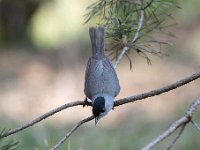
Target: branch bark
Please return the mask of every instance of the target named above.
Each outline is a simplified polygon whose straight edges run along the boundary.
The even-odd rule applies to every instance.
[[[78,127],[82,126],[81,125],[94,119],[94,116],[90,116],[90,117],[84,119],[79,122],[68,132],[66,134],[52,149],[50,150],[55,150],[59,148],[70,136],[74,131],[78,129]]]
[[[70,102],[72,103],[65,104],[50,111],[44,114],[29,122],[15,129],[11,130],[10,130],[4,134],[2,135],[1,135],[0,139],[8,136],[19,132],[39,122],[63,110],[68,108],[80,105],[87,105],[91,106],[92,104],[90,102],[82,101],[76,101],[74,102]]]
[[[126,104],[131,102],[135,102],[135,101],[144,99],[150,97],[162,94],[182,86],[191,82],[199,78],[200,78],[200,72],[196,72],[198,73],[194,73],[194,74],[187,77],[183,79],[171,84],[155,90],[153,90],[149,92],[144,93],[133,96],[132,96],[125,98],[115,101],[114,105],[115,107],[121,105]]]
[[[141,150],[148,150],[150,149],[162,141],[166,138],[168,137],[180,127],[184,126],[190,122],[191,122],[192,118],[193,111],[194,112],[197,108],[198,106],[199,108],[200,102],[200,97],[198,97],[189,107],[185,115],[180,118],[176,121],[164,132],[160,135],[154,140],[145,146],[146,147],[141,148]]]

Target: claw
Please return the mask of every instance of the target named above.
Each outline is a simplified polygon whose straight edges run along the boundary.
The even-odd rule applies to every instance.
[[[84,101],[83,107],[88,106],[88,102],[89,103],[87,99],[87,96]]]

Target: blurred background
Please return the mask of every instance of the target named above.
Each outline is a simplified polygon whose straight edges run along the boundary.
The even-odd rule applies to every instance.
[[[77,100],[83,100],[85,97],[83,91],[85,66],[90,55],[91,50],[88,32],[88,27],[96,24],[94,23],[84,24],[84,18],[83,16],[86,12],[86,7],[91,4],[94,0],[81,1],[67,0],[0,0],[0,127],[14,128],[33,119],[46,112],[63,104]],[[200,81],[198,80],[185,86],[167,93],[130,104],[121,106],[112,111],[95,126],[93,121],[82,126],[71,136],[69,141],[64,143],[61,149],[80,150],[104,150],[139,149],[160,134],[174,121],[184,114],[189,104],[198,96],[200,96]],[[169,39],[174,45],[162,48],[163,52],[168,55],[161,58],[150,56],[152,60],[152,65],[148,65],[143,58],[133,55],[133,67],[130,71],[128,60],[124,59],[117,69],[117,71],[121,86],[121,91],[117,99],[145,92],[167,85],[192,74],[200,70],[200,0],[183,0],[178,2],[181,8],[173,12],[174,22],[177,24],[169,28],[172,33],[177,37]],[[9,138],[20,141],[20,150],[29,150],[27,149],[39,150],[48,149],[57,143],[73,125],[81,119],[91,115],[91,108],[74,107],[63,111],[51,117],[28,129]],[[188,125],[183,134],[173,148],[177,150],[198,150],[200,146],[199,140],[200,135],[192,125]],[[173,139],[175,134],[159,145],[154,149],[165,149]],[[193,118],[200,125],[200,110],[197,110]]]

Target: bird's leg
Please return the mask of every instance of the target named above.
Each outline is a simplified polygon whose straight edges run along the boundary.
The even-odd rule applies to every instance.
[[[113,105],[112,110],[114,110],[115,105],[114,107]]]
[[[87,96],[84,101],[83,107],[88,106],[89,106],[89,102],[87,98]]]

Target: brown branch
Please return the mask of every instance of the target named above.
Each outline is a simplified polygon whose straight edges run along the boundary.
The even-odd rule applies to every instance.
[[[25,129],[45,119],[65,109],[76,106],[81,105],[87,105],[91,106],[91,103],[86,101],[76,101],[74,102],[70,102],[72,103],[65,104],[50,111],[44,114],[29,122],[15,129],[11,130],[10,130],[4,134],[1,135],[0,139],[16,133]]]
[[[148,150],[150,149],[162,141],[166,138],[168,137],[180,127],[184,126],[190,122],[191,122],[192,118],[192,116],[193,112],[197,109],[200,104],[200,97],[198,97],[189,107],[185,115],[180,118],[176,121],[164,132],[160,135],[154,140],[141,149],[142,150]]]
[[[199,78],[200,76],[200,72],[199,72],[192,75],[167,86],[161,88],[148,92],[125,98],[115,101],[114,106],[115,107],[132,102],[134,102],[138,100],[140,100],[157,95],[164,93],[179,87],[184,85]],[[6,133],[2,135],[1,135],[0,139],[8,136],[19,132],[41,121],[51,116],[56,113],[68,108],[80,105],[86,106],[84,105],[92,106],[91,102],[83,101],[76,101],[74,102],[70,102],[72,103],[65,104],[50,111],[29,122],[15,129],[11,130]]]
[[[150,97],[162,94],[182,86],[199,78],[200,78],[200,72],[197,72],[192,75],[185,78],[174,83],[163,87],[155,90],[153,90],[149,92],[144,93],[133,96],[132,96],[125,98],[115,101],[114,105],[115,107],[121,105],[132,102],[136,102],[135,101],[144,99]]]
[[[70,136],[74,131],[78,129],[78,127],[82,126],[81,125],[94,119],[94,116],[90,116],[90,117],[84,119],[79,122],[68,132],[66,134],[52,149],[50,150],[55,150],[59,148]]]

